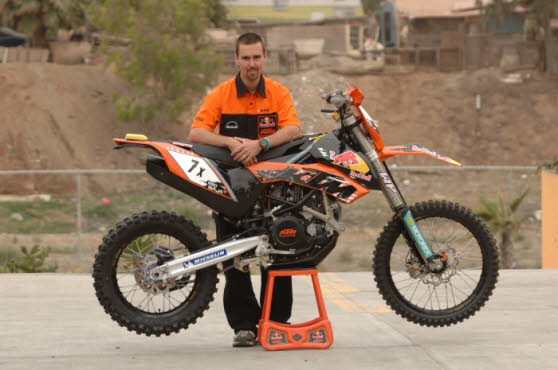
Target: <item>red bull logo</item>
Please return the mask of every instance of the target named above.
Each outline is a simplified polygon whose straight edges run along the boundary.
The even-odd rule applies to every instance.
[[[275,121],[273,118],[267,116],[265,117],[261,117],[259,123],[261,128],[265,128],[274,127],[276,126]]]
[[[351,176],[349,177],[362,179],[366,181],[370,181],[372,180],[372,176],[371,175],[367,175],[353,170],[351,170],[350,175]]]
[[[353,165],[357,165],[361,163],[361,159],[360,158],[357,154],[352,151],[347,151],[343,153],[336,156],[332,158],[334,164],[340,165],[342,166],[349,167]]]

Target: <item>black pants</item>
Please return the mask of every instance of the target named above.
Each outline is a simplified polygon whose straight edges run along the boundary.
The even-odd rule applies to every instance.
[[[249,272],[243,272],[233,268],[225,272],[226,281],[223,298],[226,317],[231,328],[236,332],[240,330],[251,330],[256,331],[261,315],[261,309],[254,292]],[[275,280],[271,310],[271,320],[278,322],[285,323],[288,321],[291,315],[293,301],[292,292],[292,281],[291,277],[277,277]],[[234,226],[228,222],[221,216],[214,214],[214,218],[216,223],[216,230],[217,240],[221,241],[226,239],[237,232]],[[262,270],[261,279],[260,301],[263,306],[268,275],[268,270]]]

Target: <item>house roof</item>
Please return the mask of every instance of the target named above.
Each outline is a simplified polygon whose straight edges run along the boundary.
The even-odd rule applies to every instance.
[[[249,26],[253,28],[270,28],[279,26],[294,25],[321,25],[351,23],[367,23],[369,20],[368,16],[353,16],[351,17],[338,17],[326,18],[321,20],[300,22],[301,21],[288,21],[268,23],[250,23]]]
[[[454,11],[459,13],[476,11],[478,14],[485,7],[492,5],[494,2],[494,0],[481,0],[480,3],[475,0],[456,0],[455,2]],[[519,5],[517,5],[514,10],[516,12],[525,12],[527,9]],[[511,3],[513,0],[503,0],[504,3]]]
[[[430,0],[426,1],[408,0],[392,0],[392,1],[403,16],[414,18],[438,17],[445,18],[460,18],[472,15],[478,15],[478,11],[461,12],[457,13],[456,10],[456,5],[463,5],[463,2],[475,4],[475,0]]]

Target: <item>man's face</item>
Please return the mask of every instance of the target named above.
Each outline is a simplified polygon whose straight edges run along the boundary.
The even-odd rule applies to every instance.
[[[260,77],[262,75],[263,69],[266,59],[262,44],[258,42],[254,44],[240,44],[238,48],[238,54],[236,57],[236,63],[240,68],[240,73],[242,78],[248,81],[257,81]]]

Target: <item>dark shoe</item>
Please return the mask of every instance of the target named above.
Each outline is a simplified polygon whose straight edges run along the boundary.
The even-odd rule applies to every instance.
[[[233,347],[250,347],[255,346],[258,342],[256,336],[254,332],[250,330],[239,330],[235,335],[233,341]]]

